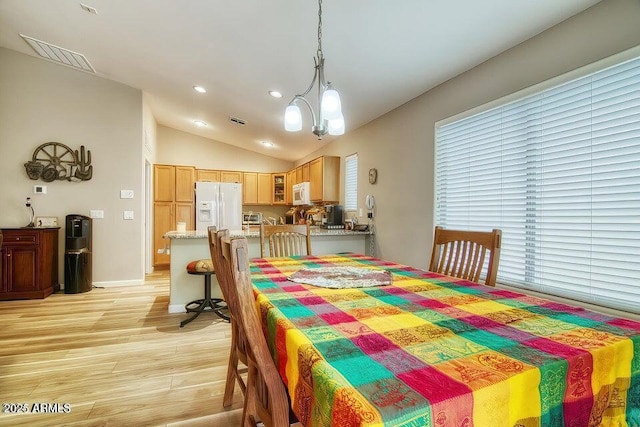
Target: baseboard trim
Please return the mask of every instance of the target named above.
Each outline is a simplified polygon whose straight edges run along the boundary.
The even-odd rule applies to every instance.
[[[101,288],[103,287],[105,288],[131,286],[140,286],[144,284],[144,280],[126,280],[122,281],[110,281],[96,282],[92,282],[93,287]],[[61,284],[61,289],[64,289],[64,283]]]
[[[175,304],[171,305],[171,303],[168,307],[168,312],[171,313],[185,313],[186,311],[185,306],[181,304]]]

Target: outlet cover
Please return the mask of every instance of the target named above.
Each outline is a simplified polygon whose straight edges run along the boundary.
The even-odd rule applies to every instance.
[[[123,214],[123,219],[126,220],[133,220],[134,218],[134,211],[124,211]]]
[[[103,219],[104,217],[104,211],[102,210],[90,210],[90,217],[96,219]]]
[[[120,198],[123,199],[133,199],[134,197],[134,191],[132,190],[121,190],[120,193]]]

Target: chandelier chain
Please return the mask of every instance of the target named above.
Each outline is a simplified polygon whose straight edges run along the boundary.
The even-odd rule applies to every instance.
[[[318,19],[318,56],[321,57],[322,55],[322,0],[319,0]]]

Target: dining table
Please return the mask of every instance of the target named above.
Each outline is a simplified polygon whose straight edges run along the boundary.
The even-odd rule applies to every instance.
[[[250,265],[257,309],[270,351],[290,397],[293,412],[303,426],[431,426],[493,427],[570,426],[640,426],[640,321],[616,317],[498,287],[491,287],[360,254],[341,253],[325,255],[251,259]]]

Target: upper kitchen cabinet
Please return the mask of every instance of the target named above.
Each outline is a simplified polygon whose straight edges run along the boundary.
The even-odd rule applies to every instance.
[[[154,201],[167,202],[173,202],[175,198],[175,181],[176,177],[175,172],[175,166],[165,165],[154,165]]]
[[[243,181],[243,173],[239,171],[220,171],[220,180],[221,182],[242,183]]]
[[[295,182],[295,178],[296,174],[295,169],[294,169],[286,173],[287,178],[286,179],[286,184],[285,201],[287,205],[292,205],[293,203],[293,185]]]
[[[183,203],[194,203],[195,195],[194,189],[195,181],[195,167],[177,166],[175,168],[175,201]]]
[[[309,182],[310,180],[310,162],[308,163],[306,163],[301,166],[302,170],[302,180],[299,182]]]
[[[154,202],[173,202],[194,203],[194,198],[195,168],[188,166],[154,165]]]
[[[271,180],[272,188],[271,186],[272,194],[272,200],[274,205],[283,205],[286,203],[287,185],[287,173],[275,173],[271,175]]]
[[[196,181],[201,181],[220,182],[220,172],[219,170],[197,169],[196,172]]]
[[[260,205],[268,205],[272,204],[272,198],[271,173],[244,172],[243,175],[243,204]]]
[[[313,202],[336,203],[339,201],[339,184],[340,162],[340,157],[334,156],[323,156],[309,162],[309,175],[311,199]]]

